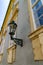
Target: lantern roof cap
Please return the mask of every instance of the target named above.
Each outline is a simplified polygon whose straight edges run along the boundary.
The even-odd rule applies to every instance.
[[[16,21],[13,21],[11,22],[7,25],[12,25],[10,24],[16,25],[16,26],[17,28],[17,24],[14,22]]]

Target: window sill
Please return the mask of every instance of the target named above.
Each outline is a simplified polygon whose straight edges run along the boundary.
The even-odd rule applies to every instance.
[[[29,38],[31,39],[43,32],[43,26],[40,26],[39,28],[28,35]]]

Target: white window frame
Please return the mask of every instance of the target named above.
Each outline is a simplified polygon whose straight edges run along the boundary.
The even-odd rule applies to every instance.
[[[31,0],[30,1],[31,8],[32,16],[33,20],[34,30],[36,30],[36,26],[34,17],[33,13],[32,6]]]
[[[32,6],[32,4],[31,0],[30,1],[31,7],[32,15],[34,27],[34,31],[35,29],[36,31],[37,27],[35,22],[37,21],[35,21],[33,9],[35,6],[39,1],[40,0],[36,0],[36,1]],[[42,14],[37,20],[41,18],[41,16],[43,16]],[[37,9],[38,10],[41,6]]]
[[[32,8],[40,1],[38,0],[36,0],[34,4],[33,3]]]

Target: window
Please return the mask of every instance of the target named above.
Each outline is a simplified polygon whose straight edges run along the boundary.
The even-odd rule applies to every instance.
[[[37,29],[40,25],[43,25],[43,6],[41,0],[38,1],[40,2],[37,2],[35,6],[32,8],[35,20],[36,25]]]
[[[42,2],[40,1],[38,2],[37,2],[33,9],[34,13],[42,4]]]
[[[43,26],[43,15],[42,15],[39,20],[41,26],[42,24]]]
[[[31,0],[32,4],[34,4],[36,0]]]

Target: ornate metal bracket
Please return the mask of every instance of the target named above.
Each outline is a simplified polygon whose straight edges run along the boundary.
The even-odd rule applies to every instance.
[[[22,48],[23,46],[23,40],[22,39],[14,38],[14,40],[16,43],[17,44],[21,46]]]
[[[16,44],[21,46],[22,48],[23,46],[23,40],[18,38],[13,38],[11,35],[11,40],[13,40]]]

